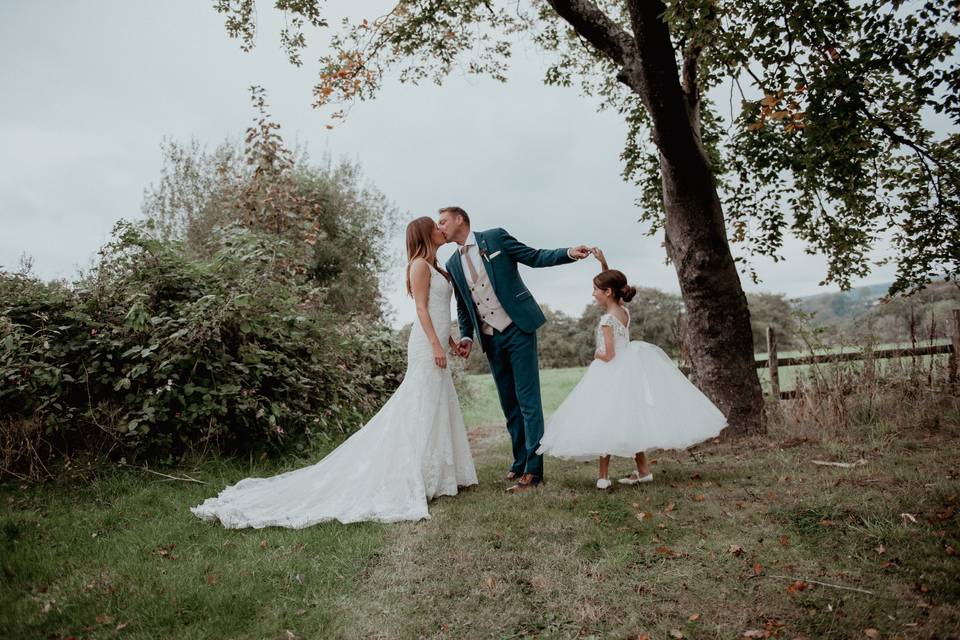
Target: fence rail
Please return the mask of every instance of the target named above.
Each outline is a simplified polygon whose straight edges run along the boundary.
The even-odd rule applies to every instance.
[[[843,352],[823,354],[813,354],[808,356],[779,358],[777,354],[777,335],[771,326],[767,328],[768,353],[766,358],[756,360],[756,369],[769,369],[771,388],[770,396],[788,399],[796,397],[796,390],[781,391],[779,381],[779,367],[825,363],[853,361],[872,361],[895,358],[924,356],[928,355],[949,354],[949,383],[956,386],[958,379],[957,355],[960,351],[960,309],[952,310],[953,328],[951,343],[901,349],[866,350],[855,352]],[[875,375],[872,366],[865,371],[865,377],[869,379]]]

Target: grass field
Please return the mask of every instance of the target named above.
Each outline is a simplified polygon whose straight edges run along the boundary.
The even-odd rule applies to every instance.
[[[0,488],[3,581],[0,587],[0,638],[636,638],[871,638],[947,638],[960,636],[960,532],[956,446],[960,425],[957,399],[900,400],[857,414],[846,432],[824,438],[807,427],[775,426],[768,440],[705,445],[692,452],[655,453],[654,484],[602,493],[593,488],[594,464],[547,461],[548,485],[530,494],[506,496],[501,478],[509,463],[509,447],[489,375],[472,377],[477,399],[466,409],[481,485],[458,496],[433,502],[431,520],[397,525],[323,525],[304,530],[229,531],[194,519],[187,508],[246,475],[273,473],[308,463],[307,459],[287,460],[282,466],[207,460],[193,467],[161,472],[206,483],[173,480],[133,469],[41,484],[4,483]],[[552,411],[580,376],[578,369],[543,372],[544,409]],[[865,461],[849,468],[813,465],[813,460]],[[627,473],[629,461],[617,460],[612,472]]]

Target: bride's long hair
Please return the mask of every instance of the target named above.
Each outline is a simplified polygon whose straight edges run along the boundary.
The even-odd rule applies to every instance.
[[[439,265],[436,258],[436,247],[431,236],[436,228],[436,222],[428,216],[424,216],[411,221],[406,227],[406,241],[408,260],[406,271],[406,287],[408,294],[412,296],[412,288],[410,276],[410,269],[414,260],[421,257],[429,261],[432,253],[432,266],[446,278],[450,279],[448,275]]]

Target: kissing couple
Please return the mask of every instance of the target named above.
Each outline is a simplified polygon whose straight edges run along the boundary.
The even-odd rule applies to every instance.
[[[726,422],[722,414],[676,368],[659,347],[629,340],[629,316],[624,305],[636,293],[620,271],[608,269],[602,252],[584,245],[555,249],[533,249],[500,228],[473,232],[469,215],[460,207],[441,208],[437,222],[425,216],[409,222],[406,231],[407,254],[406,289],[415,301],[417,317],[408,340],[406,373],[400,386],[370,421],[315,465],[271,477],[244,479],[190,510],[201,519],[218,521],[227,528],[268,527],[304,528],[328,520],[398,522],[429,518],[428,501],[439,495],[451,496],[478,482],[459,402],[447,361],[447,350],[468,358],[477,340],[489,363],[512,442],[513,463],[506,475],[510,493],[528,491],[544,481],[543,453],[575,459],[600,455],[600,489],[610,488],[606,475],[611,453],[635,457],[638,470],[620,482],[632,485],[652,479],[643,451],[649,447],[681,448],[717,434]],[[597,330],[597,356],[582,380],[558,410],[545,443],[536,332],[547,320],[518,273],[518,263],[538,269],[572,263],[595,255],[604,269],[593,281],[595,301],[607,309]],[[437,248],[452,241],[460,248],[441,268],[437,259]],[[450,296],[456,296],[460,340],[452,338]],[[598,412],[607,414],[600,429],[590,432]],[[616,387],[619,397],[606,397]]]

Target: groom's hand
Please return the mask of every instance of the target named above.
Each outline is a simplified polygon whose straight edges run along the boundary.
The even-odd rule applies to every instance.
[[[584,245],[577,245],[579,246],[572,247],[568,250],[570,257],[577,260],[581,260],[591,255],[591,248]]]

